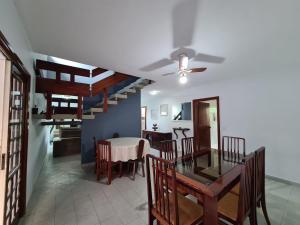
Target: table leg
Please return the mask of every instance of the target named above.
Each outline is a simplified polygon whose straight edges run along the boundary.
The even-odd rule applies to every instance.
[[[214,198],[205,195],[204,198],[204,225],[218,225],[218,201],[216,197],[212,197]]]

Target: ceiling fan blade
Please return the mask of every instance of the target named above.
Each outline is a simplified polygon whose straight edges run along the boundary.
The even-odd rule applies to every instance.
[[[216,56],[205,54],[200,53],[196,55],[193,59],[196,61],[206,62],[211,63],[215,63],[220,64],[224,62],[225,60],[225,58],[223,57]]]
[[[175,73],[173,72],[169,73],[162,74],[162,76],[164,76],[175,75]]]
[[[173,61],[171,59],[166,58],[162,59],[146,66],[140,69],[143,71],[148,72],[164,67],[173,63]]]
[[[194,68],[190,69],[192,74],[193,73],[203,72],[207,70],[208,69],[204,67],[202,68]]]
[[[173,29],[173,47],[176,48],[187,46],[191,45],[194,33],[195,23],[196,18],[198,9],[198,0],[184,0],[175,6],[172,13]]]

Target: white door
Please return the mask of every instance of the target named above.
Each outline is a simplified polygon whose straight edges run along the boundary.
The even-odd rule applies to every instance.
[[[0,52],[0,224],[4,223],[3,222],[5,206],[5,191],[6,187],[7,167],[7,160],[8,134],[9,112],[9,105],[10,105],[9,101],[10,99],[9,94],[10,90],[11,70],[11,63],[3,58],[3,56]]]

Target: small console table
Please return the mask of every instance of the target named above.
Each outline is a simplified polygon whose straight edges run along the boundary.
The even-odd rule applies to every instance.
[[[147,130],[143,130],[142,134],[143,138],[148,139],[152,148],[159,149],[160,147],[160,141],[168,140],[172,140],[172,133],[170,132],[151,131]]]
[[[179,127],[177,128],[173,128],[173,131],[176,136],[176,139],[178,139],[178,135],[176,131],[181,131],[185,138],[186,137],[188,136],[185,134],[185,132],[191,130],[188,128],[183,128]]]

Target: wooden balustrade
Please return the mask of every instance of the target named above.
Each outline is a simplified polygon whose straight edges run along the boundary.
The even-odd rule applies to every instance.
[[[130,78],[130,75],[123,74],[117,72],[113,75],[99,81],[91,85],[82,83],[75,82],[75,76],[94,77],[109,70],[101,68],[97,68],[91,71],[86,69],[79,68],[41,60],[36,60],[36,70],[39,71],[41,70],[54,71],[56,75],[55,79],[51,79],[42,77],[36,77],[36,93],[46,93],[47,107],[46,118],[51,119],[53,112],[53,108],[60,112],[73,114],[72,107],[70,107],[70,103],[76,103],[78,104],[76,112],[78,119],[82,119],[82,98],[84,97],[97,95],[102,92],[104,96],[103,100],[104,104],[104,112],[107,112],[108,108],[108,88],[109,88],[117,84]],[[74,101],[70,99],[68,100],[64,99],[52,98],[52,94],[58,94],[65,95],[78,96],[78,100]],[[62,79],[62,74],[70,74],[70,81],[62,80]],[[68,105],[67,109],[62,110],[61,103],[66,101]],[[58,102],[58,107],[53,107],[51,102]]]
[[[117,73],[115,73],[115,74],[111,76],[97,82],[93,84],[92,85],[92,96],[94,96],[98,94],[104,90],[106,88],[112,87],[120,82],[127,80],[130,76],[125,74]]]

